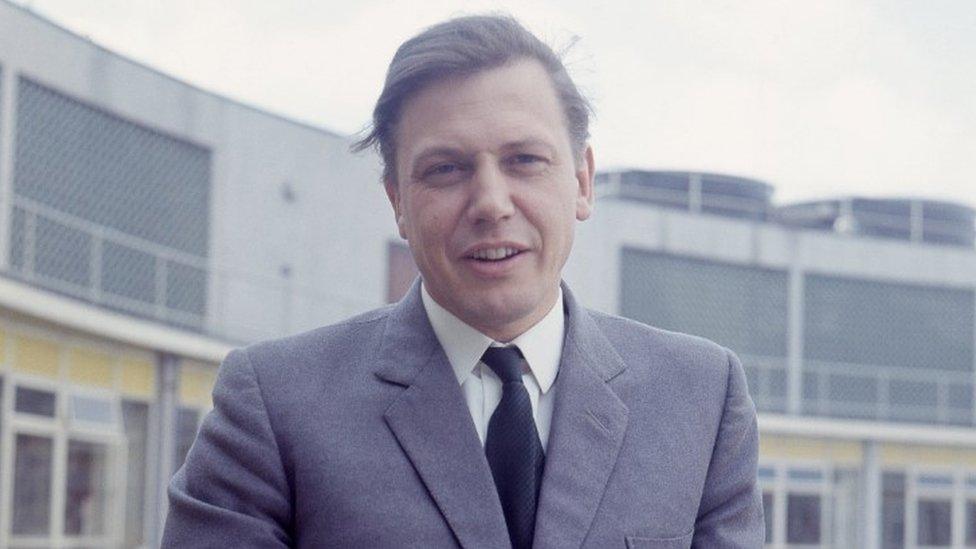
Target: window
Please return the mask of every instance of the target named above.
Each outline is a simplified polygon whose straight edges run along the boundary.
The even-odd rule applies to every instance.
[[[178,467],[184,463],[187,454],[191,447],[196,435],[199,418],[199,411],[189,408],[179,408],[177,415],[176,451],[174,467]]]
[[[15,403],[15,410],[18,412],[54,418],[56,414],[56,395],[52,392],[23,387],[20,386],[16,388]]]
[[[817,544],[821,542],[821,496],[812,494],[787,494],[787,543],[808,543]]]
[[[815,396],[804,387],[804,409],[811,413],[843,417],[887,419],[902,421],[972,424],[972,382],[974,309],[973,290],[901,284],[812,274],[805,277],[804,319],[804,385],[822,383]],[[937,370],[939,375],[923,375],[924,370]]]
[[[620,297],[621,315],[658,327],[707,337],[742,354],[778,357],[786,357],[787,341],[788,280],[787,272],[652,252],[625,247],[622,254]]]
[[[951,546],[952,501],[947,498],[919,498],[917,504],[917,541],[919,545],[934,547],[946,547]]]
[[[53,440],[47,437],[24,434],[18,434],[15,439],[13,506],[11,532],[17,535],[49,535],[52,482],[53,448]]]
[[[881,536],[883,549],[903,549],[905,545],[905,474],[896,472],[885,472],[882,476],[882,515]]]
[[[125,547],[133,547],[142,545],[144,538],[144,512],[146,496],[146,479],[149,405],[143,402],[123,401],[122,406],[124,427],[128,444],[127,453],[125,531]]]
[[[17,87],[15,146],[10,264],[12,272],[39,276],[37,283],[84,297],[95,288],[109,305],[144,315],[148,306],[164,305],[170,321],[198,327],[206,310],[207,276],[202,267],[210,249],[211,150],[156,131],[84,103],[22,76]],[[182,254],[186,261],[168,252],[162,255],[133,240],[103,239],[88,224],[106,227]],[[83,227],[44,211],[51,209],[83,222]],[[165,292],[156,292],[161,279],[165,280]]]
[[[976,499],[969,499],[966,503],[966,508],[965,512],[966,520],[966,545],[969,547],[976,547]]]
[[[764,491],[762,497],[764,513],[765,527],[765,543],[771,543],[773,539],[774,517],[774,496],[772,492],[768,491]]]
[[[113,426],[117,425],[117,409],[113,402],[107,399],[76,395],[71,395],[69,400],[70,406],[70,416],[73,421],[78,421]]]
[[[761,411],[786,411],[787,382],[786,367],[787,345],[788,277],[785,271],[708,260],[624,247],[621,254],[620,287],[620,315],[657,327],[706,337],[734,350],[742,360],[748,379],[749,391]]]
[[[72,440],[68,443],[68,454],[64,517],[65,535],[100,536],[105,535],[108,503],[108,491],[111,484],[109,478],[108,447],[103,444]]]
[[[823,361],[912,368],[927,368],[970,373],[973,365],[974,290],[933,287],[808,274],[805,278],[805,297],[804,346],[806,357]]]

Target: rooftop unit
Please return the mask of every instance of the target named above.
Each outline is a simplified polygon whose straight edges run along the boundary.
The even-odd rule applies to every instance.
[[[855,197],[848,197],[791,204],[776,208],[772,218],[787,226],[816,229],[855,235],[966,247],[973,247],[976,239],[976,210],[963,204],[921,199],[886,199]]]
[[[597,195],[639,201],[666,207],[682,209],[697,213],[704,213],[750,220],[763,221],[767,219],[771,210],[770,201],[774,187],[761,181],[740,177],[708,173],[675,171],[623,170],[596,174]]]

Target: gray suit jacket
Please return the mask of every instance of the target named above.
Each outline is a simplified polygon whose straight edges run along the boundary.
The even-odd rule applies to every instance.
[[[431,547],[500,548],[509,546],[502,510],[481,445],[455,375],[429,323],[416,284],[401,303],[304,334],[233,351],[223,363],[214,391],[214,406],[169,490],[170,506],[163,547]],[[564,285],[566,331],[538,511],[535,548],[761,548],[765,523],[756,478],[758,436],[754,405],[748,395],[742,367],[731,352],[705,340],[661,330],[582,308]]]

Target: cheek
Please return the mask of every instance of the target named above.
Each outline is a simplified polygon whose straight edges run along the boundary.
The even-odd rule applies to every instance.
[[[417,242],[423,249],[425,254],[429,259],[434,260],[441,256],[446,255],[446,250],[450,248],[452,235],[449,227],[444,221],[444,217],[440,214],[433,212],[428,212],[416,220],[415,235]]]

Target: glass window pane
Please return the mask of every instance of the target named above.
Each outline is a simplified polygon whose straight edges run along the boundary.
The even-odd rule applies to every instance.
[[[12,533],[19,535],[49,535],[52,477],[53,441],[49,438],[31,435],[18,434],[15,441],[14,483],[13,498],[13,512],[11,528]]]
[[[174,463],[176,467],[181,466],[195,438],[199,416],[199,412],[193,409],[187,408],[178,409],[176,441],[177,440],[175,461]]]
[[[56,413],[56,395],[52,392],[39,390],[26,387],[16,387],[15,408],[17,412],[39,415],[47,417],[55,417]]]
[[[113,404],[110,400],[77,395],[72,395],[70,400],[71,406],[71,416],[72,420],[84,421],[93,423],[112,424],[116,423],[116,415]]]
[[[125,520],[125,547],[132,547],[143,544],[144,516],[146,481],[146,471],[148,424],[148,404],[140,402],[122,401],[123,418],[128,446],[127,451],[126,515]]]
[[[882,549],[903,549],[905,545],[905,475],[901,473],[883,473],[882,480],[883,489],[882,498]]]
[[[774,519],[773,515],[774,511],[774,495],[770,492],[763,492],[762,498],[763,504],[765,524],[765,543],[771,543],[773,539],[773,529]]]
[[[966,544],[969,546],[976,547],[976,499],[972,499],[966,502]]]
[[[788,478],[793,481],[821,482],[823,478],[823,472],[819,470],[791,469],[788,473]]]
[[[924,475],[919,475],[916,481],[918,485],[951,488],[954,483],[953,477],[949,475],[935,475],[931,474],[927,475],[923,474]]]
[[[651,325],[706,337],[734,349],[741,354],[784,358],[787,353],[787,321],[788,303],[787,272],[626,248],[622,252],[620,297],[622,315]]]
[[[108,492],[110,486],[108,466],[108,450],[107,445],[71,440],[68,447],[67,482],[65,496],[65,533],[71,535],[99,536],[105,534],[105,526]]]
[[[918,503],[918,545],[946,547],[951,545],[951,518],[952,510],[951,500],[942,498],[937,499],[931,498],[919,498]]]
[[[787,543],[821,543],[821,499],[819,495],[797,494],[788,494],[787,499]]]
[[[804,324],[805,339],[804,352],[808,359],[873,365],[950,370],[966,372],[972,370],[974,351],[973,335],[974,323],[973,290],[903,284],[809,274],[805,277]]]

